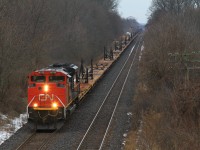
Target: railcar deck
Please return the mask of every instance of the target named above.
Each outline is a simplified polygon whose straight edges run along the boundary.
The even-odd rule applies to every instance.
[[[89,79],[88,82],[89,83],[83,83],[85,82],[81,81],[80,89],[81,89],[79,96],[79,98],[80,102],[91,89],[103,76],[109,69],[115,61],[117,61],[119,57],[123,54],[124,50],[128,47],[131,42],[134,41],[135,37],[137,37],[137,35],[131,39],[127,44],[122,47],[122,50],[119,50],[113,51],[113,59],[109,60],[111,59],[105,59],[104,61],[104,58],[99,60],[93,68],[93,79]]]

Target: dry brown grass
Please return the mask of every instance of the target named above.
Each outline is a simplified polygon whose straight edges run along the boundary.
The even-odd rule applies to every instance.
[[[136,150],[136,144],[137,136],[137,132],[132,130],[128,135],[128,136],[126,140],[126,144],[124,148],[126,149],[124,150]]]

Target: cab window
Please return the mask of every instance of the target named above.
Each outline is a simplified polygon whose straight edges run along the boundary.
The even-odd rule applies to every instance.
[[[65,77],[63,76],[49,76],[49,82],[61,82],[65,81]]]
[[[45,76],[31,76],[31,81],[34,82],[45,82],[46,80]]]

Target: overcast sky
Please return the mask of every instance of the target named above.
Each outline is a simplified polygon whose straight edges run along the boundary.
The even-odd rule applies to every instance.
[[[147,21],[147,20],[149,13],[149,8],[151,5],[151,1],[153,0],[119,0],[119,5],[118,9],[120,14],[122,17],[126,18],[130,16],[134,17],[139,23],[146,23]]]

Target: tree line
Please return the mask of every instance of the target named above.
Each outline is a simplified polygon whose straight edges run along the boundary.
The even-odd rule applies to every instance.
[[[118,3],[117,0],[47,0],[0,0],[0,78],[0,98],[1,112],[8,112],[11,110],[18,112],[25,110],[26,100],[26,94],[27,84],[26,77],[29,72],[56,62],[72,62],[78,64],[81,59],[88,60],[97,58],[103,55],[103,49],[104,45],[109,45],[112,41],[120,36],[123,32],[124,22],[117,12],[117,7]]]
[[[200,0],[152,0],[151,13],[145,30],[144,39],[144,49],[141,60],[139,64],[139,80],[135,102],[134,110],[136,115],[134,124],[135,130],[140,129],[137,146],[140,149],[161,149],[165,150],[174,149],[180,149],[184,150],[191,149],[199,149],[200,127],[200,69],[199,71],[200,63]]]

